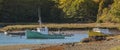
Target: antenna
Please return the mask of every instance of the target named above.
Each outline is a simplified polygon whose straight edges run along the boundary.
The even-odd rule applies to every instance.
[[[39,20],[38,20],[40,28],[42,26],[41,17],[41,8],[39,6],[38,10],[38,14]]]

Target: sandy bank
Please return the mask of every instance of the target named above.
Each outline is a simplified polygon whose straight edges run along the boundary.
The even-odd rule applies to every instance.
[[[0,50],[20,50],[29,49],[30,50],[38,48],[42,48],[50,46],[54,46],[52,45],[46,45],[34,44],[24,44],[22,45],[12,45],[4,46],[0,46]]]

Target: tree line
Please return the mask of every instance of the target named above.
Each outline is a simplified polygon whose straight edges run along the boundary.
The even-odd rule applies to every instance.
[[[38,22],[38,9],[40,9],[41,14],[42,22],[51,23],[72,23],[70,22],[75,23],[82,23],[99,22],[109,22],[120,23],[120,0],[0,0],[0,22],[13,22],[11,23],[16,22]]]

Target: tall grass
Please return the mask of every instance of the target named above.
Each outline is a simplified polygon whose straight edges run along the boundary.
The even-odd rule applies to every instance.
[[[46,24],[42,24],[42,26],[47,26],[49,29],[60,28],[75,29],[80,28],[91,28],[98,27],[97,24],[98,23],[88,23],[84,24],[76,23],[69,23],[59,24],[53,23],[50,23]],[[32,29],[36,29],[37,27],[41,27],[39,25],[34,23],[35,24],[23,24],[25,25],[21,24],[22,25],[17,24],[13,25],[9,25],[5,27],[0,29],[2,31],[7,31],[20,30]],[[119,24],[109,23],[103,23],[99,24],[99,27],[104,28],[118,28],[119,26]]]

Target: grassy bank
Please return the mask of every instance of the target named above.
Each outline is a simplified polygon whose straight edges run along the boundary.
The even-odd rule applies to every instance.
[[[47,23],[49,24],[44,24],[41,26],[46,26],[50,29],[59,29],[57,28],[66,29],[86,29],[90,28],[99,27],[96,25],[99,25],[96,23],[89,23],[85,24],[75,23],[67,23],[61,24],[51,23]],[[16,30],[20,30],[33,29],[37,29],[35,28],[39,27],[39,25],[34,23],[35,24],[30,23],[32,24],[28,23],[30,24],[11,24],[10,26],[10,24],[7,26],[0,29],[0,31],[9,31],[7,30],[11,31]],[[100,25],[98,26],[102,28],[119,28],[120,26],[120,24],[108,23],[101,23],[102,24],[98,24]]]

